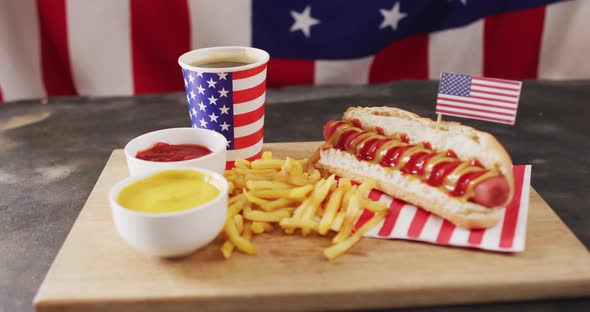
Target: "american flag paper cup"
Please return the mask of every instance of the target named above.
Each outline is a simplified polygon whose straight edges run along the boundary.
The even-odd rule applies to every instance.
[[[400,239],[418,241],[441,245],[472,248],[504,252],[521,252],[525,249],[527,221],[529,201],[531,165],[518,165],[513,167],[515,186],[515,193],[512,200],[503,211],[501,219],[496,226],[486,229],[467,229],[457,227],[448,221],[417,207],[390,197],[376,190],[372,190],[369,196],[372,200],[385,202],[391,208],[385,219],[368,232],[364,236],[382,239]],[[373,213],[365,209],[357,221],[355,228],[359,228],[372,217]]]
[[[227,159],[226,168],[232,168],[236,159],[241,158],[251,160],[261,157],[263,143],[267,64],[269,59],[269,54],[263,50],[247,47],[214,47],[190,51],[180,56],[178,61],[182,69],[188,105],[188,110],[191,121],[192,127],[213,130],[224,135],[227,140]],[[236,62],[236,60],[246,65],[230,66],[221,62]],[[202,65],[209,62],[216,63],[215,67]]]

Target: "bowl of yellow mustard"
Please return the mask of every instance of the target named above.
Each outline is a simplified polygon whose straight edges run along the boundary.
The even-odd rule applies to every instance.
[[[226,179],[218,173],[210,170],[198,168],[178,168],[156,171],[141,175],[126,178],[112,187],[109,197],[114,223],[118,232],[127,243],[134,248],[149,255],[168,258],[180,257],[188,255],[211,242],[221,231],[227,214],[228,198],[228,185]]]

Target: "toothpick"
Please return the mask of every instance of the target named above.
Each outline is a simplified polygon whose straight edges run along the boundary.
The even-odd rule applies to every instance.
[[[437,130],[439,129],[441,121],[442,121],[442,114],[437,114],[436,129]]]

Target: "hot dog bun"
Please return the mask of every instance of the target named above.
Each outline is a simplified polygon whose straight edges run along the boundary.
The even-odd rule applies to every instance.
[[[450,221],[460,227],[469,228],[486,228],[494,226],[499,221],[502,208],[512,199],[514,188],[511,159],[503,147],[492,135],[455,122],[442,122],[436,130],[436,121],[399,109],[388,107],[351,107],[343,115],[343,121],[355,120],[364,129],[381,128],[386,136],[403,133],[409,137],[411,143],[430,142],[433,150],[453,150],[461,160],[476,159],[487,169],[496,168],[507,182],[509,188],[506,200],[495,207],[486,207],[472,201],[462,201],[437,188],[404,174],[399,170],[392,170],[375,163],[359,160],[351,153],[327,146],[320,149],[320,158],[317,165],[331,173],[358,181],[369,178],[377,180],[377,188],[389,195],[425,209]]]

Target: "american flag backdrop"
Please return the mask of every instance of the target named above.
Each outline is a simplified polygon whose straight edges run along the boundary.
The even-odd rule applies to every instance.
[[[188,111],[193,127],[209,129],[223,134],[227,140],[227,167],[232,167],[235,160],[239,158],[252,160],[261,156],[263,144],[263,134],[265,93],[267,65],[263,64],[255,68],[229,73],[216,73],[198,72],[182,68],[188,106]]]
[[[502,0],[488,1],[466,0],[377,0],[373,1],[265,0],[235,0],[229,5],[223,0],[0,0],[0,101],[67,95],[107,96],[182,91],[183,81],[176,62],[179,55],[190,50],[204,47],[229,45],[252,46],[266,50],[272,56],[268,66],[268,87],[308,84],[355,84],[380,83],[404,79],[438,79],[442,71],[508,79],[590,79],[590,62],[583,62],[590,53],[590,43],[586,34],[590,26],[590,0]]]
[[[436,113],[483,120],[513,125],[515,123],[522,82],[509,80],[481,77],[473,77],[461,74],[455,74],[443,72],[441,76],[436,105]]]

